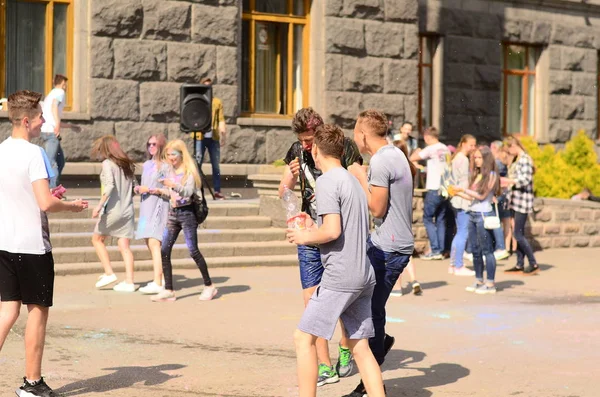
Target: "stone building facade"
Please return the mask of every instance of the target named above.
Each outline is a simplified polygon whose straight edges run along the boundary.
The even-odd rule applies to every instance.
[[[503,130],[503,47],[509,45],[536,47],[534,96],[528,107],[536,139],[541,142],[563,142],[579,129],[585,129],[590,136],[597,137],[598,101],[598,51],[600,47],[600,0],[524,0],[519,2],[504,0],[313,0],[308,3],[309,44],[305,46],[308,85],[307,103],[324,115],[327,121],[337,123],[349,132],[358,113],[366,108],[378,108],[387,113],[396,129],[406,119],[420,126],[431,124],[439,127],[445,140],[453,144],[466,132],[489,140],[500,137]],[[72,74],[70,84],[72,108],[64,118],[83,127],[80,133],[64,130],[63,146],[68,161],[89,161],[89,144],[100,135],[115,134],[133,157],[142,160],[146,138],[152,133],[163,132],[171,139],[185,136],[179,130],[179,89],[182,83],[196,83],[206,76],[214,79],[214,94],[222,99],[229,133],[227,143],[221,150],[221,162],[267,164],[282,158],[295,137],[289,130],[290,117],[246,114],[242,110],[244,41],[243,16],[248,4],[238,0],[73,0]],[[0,111],[0,138],[7,136],[10,130],[5,112]],[[433,50],[430,62],[423,59],[424,45]],[[424,86],[425,74],[432,80]]]
[[[419,30],[421,34],[429,34],[438,39],[438,46],[442,47],[443,57],[438,73],[443,83],[439,88],[442,92],[440,100],[434,104],[444,116],[440,124],[447,139],[455,142],[464,132],[492,139],[499,136],[502,131],[504,48],[511,44],[535,48],[539,54],[532,69],[535,73],[534,102],[529,110],[536,127],[530,133],[539,142],[562,143],[582,128],[592,139],[598,139],[598,68],[600,44],[600,2],[595,0],[583,2],[564,0],[535,1],[465,0],[419,0]]]

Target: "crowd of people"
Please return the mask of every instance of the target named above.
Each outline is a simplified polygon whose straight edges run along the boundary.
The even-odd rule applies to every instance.
[[[476,278],[467,290],[482,294],[495,292],[496,259],[507,256],[514,237],[517,262],[508,272],[536,273],[538,269],[534,254],[524,234],[525,224],[533,206],[532,177],[534,170],[532,161],[516,137],[478,147],[475,136],[464,135],[454,153],[439,140],[439,132],[431,126],[422,133],[426,146],[421,148],[409,122],[402,125],[398,135],[390,135],[387,117],[376,109],[359,113],[351,140],[339,127],[327,123],[310,107],[296,112],[291,127],[297,138],[285,157],[286,167],[280,183],[280,194],[300,183],[305,229],[288,229],[287,239],[298,246],[299,269],[305,309],[295,334],[300,396],[316,396],[316,389],[351,374],[356,363],[362,380],[347,397],[385,396],[380,367],[396,339],[386,333],[386,304],[389,297],[401,295],[401,274],[407,269],[413,294],[422,293],[414,269],[413,196],[421,177],[426,175],[423,219],[430,242],[430,251],[421,258],[428,260],[444,259],[449,231],[456,229],[449,252],[451,274]],[[114,291],[134,293],[134,258],[130,246],[131,238],[144,239],[153,259],[154,279],[139,290],[156,302],[175,301],[171,257],[172,248],[182,230],[190,254],[200,271],[205,284],[199,300],[210,301],[218,292],[212,283],[205,259],[198,248],[198,225],[197,202],[202,186],[198,165],[182,140],[167,141],[163,134],[154,134],[146,142],[148,160],[143,164],[141,183],[135,178],[135,165],[113,135],[104,136],[92,143],[91,156],[102,161],[100,200],[91,213],[97,220],[92,241],[104,271],[94,286],[102,289],[115,283]],[[3,220],[0,229],[0,350],[23,305],[29,306],[26,335],[26,371],[23,384],[16,392],[22,396],[54,396],[40,375],[48,308],[52,306],[54,274],[47,212],[82,211],[88,207],[86,200],[65,201],[54,179],[57,166],[33,140],[44,132],[46,110],[40,105],[41,94],[21,90],[8,98],[9,118],[13,125],[12,137],[0,144],[0,167],[8,172],[0,174],[0,216]],[[118,284],[105,243],[108,237],[116,238],[125,266],[125,279]],[[333,366],[327,344],[339,323],[341,331],[337,362]],[[60,126],[60,91],[44,103]],[[137,193],[141,201],[137,227],[135,222],[134,197]],[[471,252],[474,272],[464,267],[465,252]],[[67,82],[59,81],[55,89],[64,91]],[[363,156],[369,156],[369,168],[363,167]]]

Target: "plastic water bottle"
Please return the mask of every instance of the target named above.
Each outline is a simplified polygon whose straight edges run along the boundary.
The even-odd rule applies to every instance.
[[[282,197],[282,205],[286,212],[287,225],[291,229],[305,229],[305,220],[301,213],[301,205],[299,200],[293,191],[286,186],[285,185]]]

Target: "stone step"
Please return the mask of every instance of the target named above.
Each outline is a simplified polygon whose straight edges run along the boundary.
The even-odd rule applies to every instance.
[[[209,216],[252,216],[259,215],[259,205],[254,203],[229,203],[217,204],[209,202],[208,204],[209,208]],[[93,207],[90,203],[90,209],[77,213],[69,212],[51,213],[47,213],[50,220],[58,219],[88,219],[91,217]],[[136,220],[139,216],[139,201],[134,204]]]
[[[264,228],[260,229],[230,229],[226,230],[214,229],[198,229],[198,241],[201,243],[223,243],[227,242],[236,243],[240,242],[281,241],[285,241],[285,229],[275,228]],[[62,233],[56,233],[51,235],[51,242],[54,248],[71,247],[83,247],[90,246],[93,232],[89,231],[88,232]],[[117,245],[117,239],[109,237],[105,241],[106,245],[114,246]],[[185,242],[182,232],[176,242],[182,244]],[[143,243],[139,240],[135,240],[137,245]]]
[[[206,221],[200,227],[200,229],[247,229],[266,228],[271,227],[271,219],[266,216],[215,216],[209,215]],[[98,219],[86,219],[51,219],[49,222],[51,236],[55,233],[94,232],[93,231]]]
[[[251,256],[217,257],[206,258],[209,270],[214,268],[235,267],[264,266],[298,266],[298,261],[296,253],[287,255]],[[103,273],[102,266],[99,262],[80,262],[76,263],[55,263],[55,273],[59,276],[81,274],[99,274]],[[172,262],[174,269],[197,269],[196,265],[190,257],[183,259],[174,259]],[[135,261],[135,271],[151,271],[153,267],[152,261],[148,260]],[[112,267],[116,273],[124,273],[124,262],[112,262]]]
[[[266,242],[237,242],[215,243],[202,243],[198,244],[199,249],[206,258],[223,257],[254,256],[291,255],[296,253],[296,246],[285,241],[268,241]],[[95,249],[90,245],[82,247],[65,247],[53,249],[53,256],[56,263],[73,263],[94,262],[99,261]],[[151,256],[148,248],[144,245],[134,245],[130,247],[136,261],[151,260]],[[184,259],[189,258],[189,252],[185,244],[175,244],[172,253],[172,259]],[[117,246],[108,246],[107,248],[111,262],[123,260]]]

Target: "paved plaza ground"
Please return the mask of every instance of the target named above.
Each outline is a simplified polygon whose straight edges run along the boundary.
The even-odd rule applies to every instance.
[[[44,367],[46,381],[65,396],[222,396],[226,397],[259,396],[297,396],[295,358],[292,335],[303,310],[297,268],[219,268],[211,272],[220,292],[217,301],[198,302],[201,282],[199,271],[176,271],[177,302],[158,304],[139,294],[119,294],[110,290],[98,291],[93,288],[96,276],[90,275],[57,277],[55,288],[55,306],[51,311]],[[600,249],[549,250],[536,254],[543,270],[538,276],[527,277],[507,275],[502,272],[515,260],[500,261],[497,280],[499,290],[496,295],[480,296],[464,291],[473,279],[447,275],[448,261],[431,262],[415,261],[424,292],[421,296],[392,297],[388,303],[388,332],[396,337],[396,343],[383,367],[388,396],[557,396],[599,396],[600,361]],[[26,316],[24,311],[0,355],[0,396],[10,396],[24,372],[23,333]],[[338,397],[351,391],[360,379],[357,374],[336,384],[319,388],[319,397]],[[148,281],[150,273],[137,273],[136,282]],[[332,356],[337,360],[336,335],[331,344]]]

